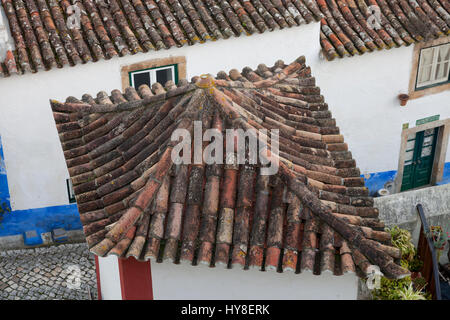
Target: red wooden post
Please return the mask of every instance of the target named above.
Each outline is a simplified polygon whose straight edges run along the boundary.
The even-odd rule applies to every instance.
[[[96,272],[97,290],[98,296],[98,300],[102,300],[101,290],[100,273],[98,257],[97,255],[94,256],[95,260]]]
[[[122,299],[125,300],[153,300],[153,296],[150,261],[142,262],[137,261],[135,258],[131,257],[126,259],[118,259],[119,272],[121,285]]]

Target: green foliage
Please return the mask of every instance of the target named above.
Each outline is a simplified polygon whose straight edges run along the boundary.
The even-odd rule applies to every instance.
[[[412,283],[410,283],[408,287],[404,287],[399,290],[398,293],[400,297],[400,300],[426,300],[425,296],[418,290],[416,291],[413,287]]]
[[[397,280],[392,280],[382,277],[380,283],[380,288],[372,290],[372,296],[374,300],[424,300],[431,299],[430,294],[424,294],[421,290],[425,287],[426,283],[425,279],[417,280],[417,286],[414,282],[414,287],[410,276]],[[409,231],[402,229],[397,226],[390,228],[386,228],[386,231],[390,233],[392,245],[400,249],[402,254],[402,258],[400,262],[402,267],[411,271],[418,271],[422,268],[423,264],[416,256],[416,250],[412,242],[411,235]]]
[[[418,272],[422,269],[423,265],[423,263],[417,256],[410,262],[409,263],[409,267],[408,269],[412,272]]]
[[[423,290],[427,284],[426,279],[422,277],[418,277],[413,280],[413,284],[416,290]]]
[[[402,259],[400,262],[400,265],[405,269],[409,270],[409,262],[406,260]]]
[[[379,289],[375,289],[372,294],[374,300],[401,300],[400,293],[402,289],[406,287],[411,283],[411,277],[406,277],[402,279],[396,280],[390,280],[382,276],[381,280],[381,284]]]
[[[408,230],[402,229],[397,226],[390,228],[386,228],[386,231],[391,234],[391,241],[393,245],[401,250],[402,258],[404,260],[411,261],[414,257],[416,253],[416,250],[412,242],[411,234]]]

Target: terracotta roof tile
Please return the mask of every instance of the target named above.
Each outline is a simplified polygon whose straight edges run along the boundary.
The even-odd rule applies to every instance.
[[[137,90],[130,88],[123,93],[115,90],[109,95],[101,91],[95,99],[85,94],[81,101],[70,96],[64,103],[51,101],[56,124],[74,189],[87,242],[92,252],[101,256],[135,257],[140,260],[170,260],[175,263],[204,264],[217,267],[299,272],[310,270],[317,274],[328,272],[339,274],[355,271],[355,267],[364,271],[369,264],[377,264],[387,276],[398,278],[408,273],[393,262],[399,251],[390,246],[390,237],[384,228],[353,159],[320,92],[303,57],[288,65],[278,60],[272,68],[261,64],[257,69],[232,70],[229,74],[222,72],[215,79],[210,76],[194,77],[194,82],[181,81],[177,87],[170,81],[166,86],[156,85],[151,89],[144,85]],[[201,160],[193,164],[173,164],[171,157],[172,150],[178,142],[169,140],[173,131],[180,127],[193,133],[195,120],[202,121],[203,130],[211,128],[223,133],[225,129],[280,129],[279,155],[262,152],[265,160],[280,160],[277,175],[268,176],[260,175],[263,162],[238,164],[235,151],[224,154],[226,164],[207,164]]]
[[[347,0],[317,0],[320,10],[326,16],[322,21],[321,45],[324,55],[329,60],[333,60],[336,56],[342,57],[350,55],[362,54],[366,52],[405,45],[421,41],[426,41],[441,37],[450,35],[450,19],[448,1],[422,0],[365,0],[361,1]]]
[[[336,57],[349,56],[450,35],[450,17],[448,1],[428,0],[366,0],[362,1],[346,0],[305,0],[271,1],[267,0],[235,1],[148,0],[80,0],[73,3],[68,0],[1,0],[15,43],[16,51],[7,54],[6,60],[0,63],[0,74],[6,76],[71,65],[165,48],[176,47],[236,36],[243,34],[249,35],[279,28],[286,28],[321,20],[320,43],[325,57],[330,60]],[[380,28],[371,26],[375,12],[379,14]],[[72,20],[79,13],[80,25],[74,24]]]
[[[72,2],[68,0],[2,0],[1,2],[7,16],[16,49],[13,55],[8,55],[5,61],[1,62],[0,75],[7,76],[16,73],[20,74],[63,66],[68,64],[72,65],[140,52],[144,52],[237,36],[244,34],[249,35],[279,28],[288,27],[310,22],[317,18],[310,12],[302,1],[220,1],[162,0],[158,1],[148,0],[83,0]],[[80,26],[73,20],[78,14],[80,19]]]

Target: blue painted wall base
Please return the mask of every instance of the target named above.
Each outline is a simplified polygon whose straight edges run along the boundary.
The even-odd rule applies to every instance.
[[[76,204],[70,205],[55,206],[33,209],[12,211],[4,215],[3,219],[0,223],[0,237],[21,234],[27,231],[35,230],[39,236],[42,233],[49,232],[57,228],[62,228],[66,230],[78,230],[83,228],[79,216],[78,210]]]
[[[394,170],[389,171],[372,173],[360,176],[364,178],[365,185],[369,190],[369,195],[374,196],[378,190],[385,187],[388,182],[394,182],[397,172],[398,171]],[[443,178],[435,185],[442,185],[450,183],[450,162],[446,162],[444,166]]]
[[[30,246],[39,245],[43,243],[43,241],[41,237],[37,232],[36,230],[29,230],[31,231],[24,232],[23,236],[24,242],[24,244]]]

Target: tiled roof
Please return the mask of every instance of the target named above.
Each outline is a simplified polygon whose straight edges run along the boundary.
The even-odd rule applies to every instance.
[[[261,64],[255,71],[247,67],[241,71],[219,72],[214,80],[211,76],[194,77],[191,82],[183,80],[176,86],[171,80],[163,87],[156,82],[151,89],[142,85],[138,91],[128,87],[123,94],[117,90],[99,93],[96,98],[86,95],[80,100],[70,96],[64,103],[51,100],[54,117],[76,196],[79,211],[90,250],[99,256],[114,255],[145,260],[150,258],[215,266],[223,265],[246,269],[253,267],[265,270],[331,272],[338,274],[359,270],[366,271],[370,264],[377,264],[387,276],[398,278],[408,273],[393,261],[400,256],[399,250],[390,246],[390,235],[386,232],[358,169],[318,87],[304,58],[300,58],[287,66],[280,60],[271,68]],[[172,164],[171,153],[177,142],[169,139],[176,128],[192,129],[195,120],[202,121],[203,128],[214,128],[222,132],[226,129],[279,129],[279,155],[267,155],[264,159],[280,160],[278,174],[270,176],[260,175],[261,161],[257,165],[217,164]]]
[[[249,1],[223,0],[75,0],[75,5],[79,10],[74,8],[69,0],[1,0],[8,19],[16,50],[8,52],[5,60],[0,65],[0,75],[6,76],[71,65],[165,48],[177,47],[213,40],[257,33],[290,27],[321,20],[320,42],[325,56],[329,61],[337,57],[349,56],[379,49],[395,47],[450,34],[450,6],[448,0],[256,0]],[[78,12],[81,21],[78,28],[68,28],[75,25],[72,19]]]
[[[0,0],[7,14],[12,35],[15,41],[16,51],[8,53],[6,60],[0,66],[0,74],[7,75],[18,73],[35,72],[39,70],[78,64],[132,54],[198,43],[207,41],[253,34],[308,23],[315,20],[314,13],[318,11],[314,1],[306,0],[255,0],[251,1],[223,0],[82,0],[73,1],[79,10],[81,20],[80,28],[68,29],[68,16],[76,17],[77,11],[71,7],[72,3],[68,0]],[[69,26],[74,21],[70,19]]]
[[[315,0],[324,16],[321,22],[321,31],[320,38],[322,49],[326,58],[331,61],[336,57],[352,56],[372,51],[407,45],[417,42],[426,41],[440,37],[450,35],[450,1],[446,0]]]

